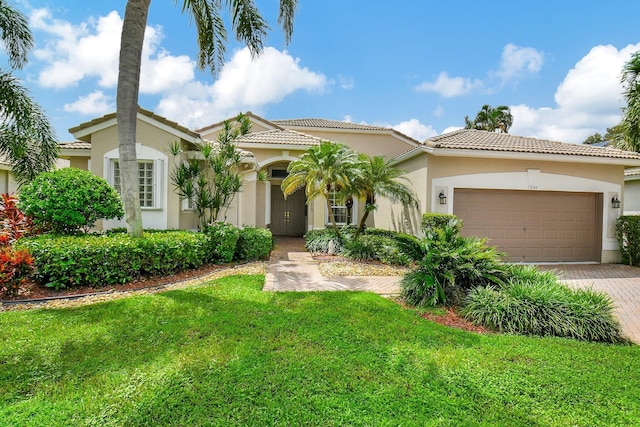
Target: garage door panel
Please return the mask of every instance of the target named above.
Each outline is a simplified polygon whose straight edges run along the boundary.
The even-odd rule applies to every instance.
[[[497,246],[499,250],[508,254],[510,261],[599,261],[600,232],[597,228],[601,222],[601,214],[598,203],[602,196],[594,193],[581,193],[525,191],[454,189],[454,213],[464,221],[463,234],[487,237],[491,239],[490,244]]]

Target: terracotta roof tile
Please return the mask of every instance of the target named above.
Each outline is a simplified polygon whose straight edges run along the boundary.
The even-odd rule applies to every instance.
[[[318,145],[322,140],[322,139],[299,132],[287,129],[282,130],[272,130],[247,134],[236,139],[235,143],[239,145],[246,144],[268,144],[291,145],[296,145],[311,146]]]
[[[500,133],[466,129],[456,131],[434,137],[424,141],[426,145],[435,149],[457,149],[491,151],[544,154],[570,155],[579,156],[612,158],[640,160],[640,153],[625,151],[607,147],[596,147],[588,145],[566,143]]]
[[[59,147],[62,149],[91,149],[91,143],[87,142],[78,141],[74,142],[71,142],[59,143]]]
[[[304,127],[310,127],[327,128],[351,130],[377,130],[392,131],[392,128],[359,124],[341,121],[312,118],[308,118],[306,119],[273,120],[272,123],[285,127],[289,126]]]

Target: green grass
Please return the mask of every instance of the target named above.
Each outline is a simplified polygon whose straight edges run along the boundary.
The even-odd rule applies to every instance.
[[[634,425],[640,418],[640,347],[586,343],[566,339],[474,334],[447,328],[420,318],[415,312],[370,293],[262,293],[263,276],[233,276],[199,287],[146,296],[139,296],[76,308],[0,313],[0,425],[59,426],[204,425],[410,425],[459,426],[470,425],[541,426]]]

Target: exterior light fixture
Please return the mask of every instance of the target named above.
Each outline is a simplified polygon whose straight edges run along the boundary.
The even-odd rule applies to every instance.
[[[439,203],[442,205],[446,205],[447,203],[447,197],[444,191],[445,190],[441,190],[438,197],[439,197]]]
[[[612,208],[616,209],[620,208],[621,204],[620,199],[619,201],[618,195],[615,195],[611,200],[611,204]]]

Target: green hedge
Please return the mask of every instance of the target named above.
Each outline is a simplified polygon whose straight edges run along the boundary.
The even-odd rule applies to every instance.
[[[422,215],[421,225],[422,229],[425,233],[433,229],[440,229],[446,226],[451,226],[455,227],[458,233],[461,231],[463,225],[463,221],[456,216],[452,214],[430,213],[426,213]]]
[[[245,227],[240,229],[239,236],[236,247],[235,257],[239,260],[248,261],[267,259],[273,246],[273,239],[271,231],[264,228]]]
[[[141,239],[134,239],[125,234],[73,236],[51,236],[47,235],[19,240],[18,246],[28,249],[35,259],[35,278],[43,285],[57,289],[69,287],[88,286],[103,286],[127,282],[141,275],[164,275],[191,268],[199,267],[206,262],[208,257],[209,239],[205,234],[182,231],[173,231],[162,233],[146,233]]]
[[[616,234],[623,262],[629,265],[640,266],[640,216],[636,215],[620,216],[616,223]]]
[[[205,231],[209,239],[209,249],[210,261],[216,263],[228,263],[232,261],[236,252],[236,248],[240,234],[240,230],[236,227],[230,224],[221,222],[217,222],[212,225],[208,226]]]

